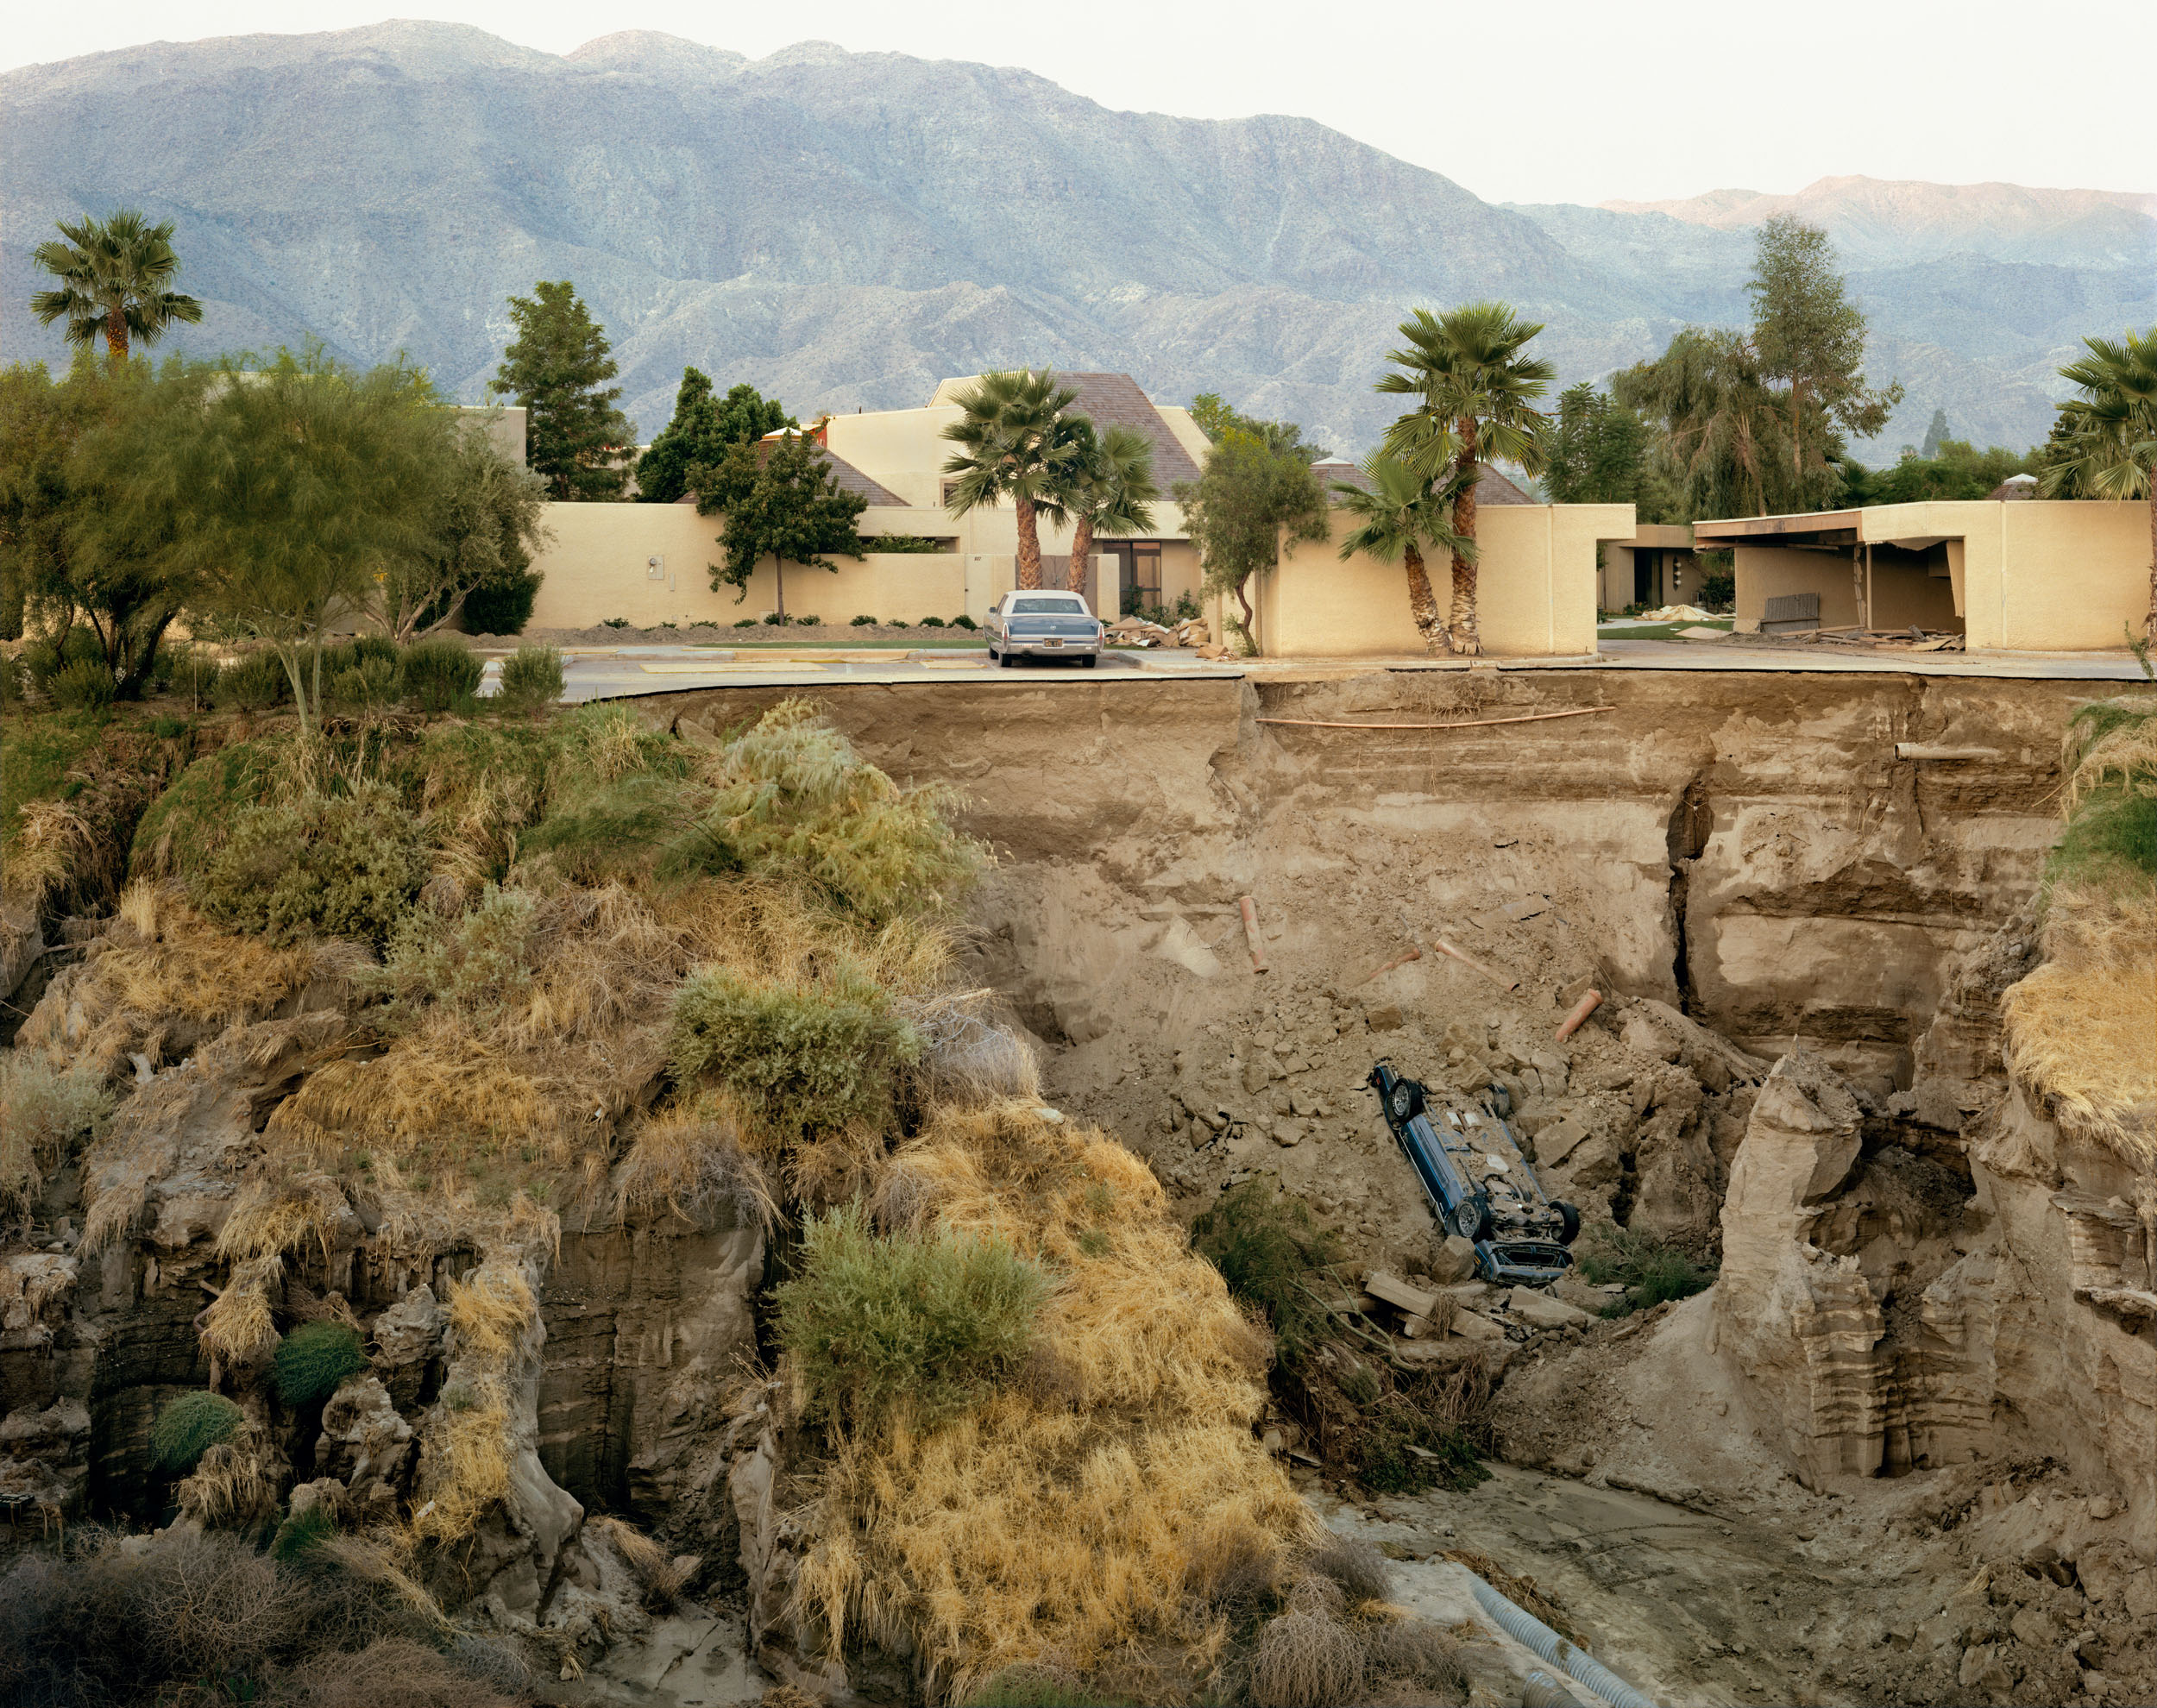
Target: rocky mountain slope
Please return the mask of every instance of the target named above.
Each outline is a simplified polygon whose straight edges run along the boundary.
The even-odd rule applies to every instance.
[[[0,116],[11,141],[0,167],[2,339],[9,355],[53,357],[60,344],[27,315],[31,249],[59,217],[132,201],[178,222],[191,286],[211,311],[185,349],[269,346],[315,335],[355,361],[408,352],[462,397],[476,397],[507,334],[504,298],[540,277],[574,277],[615,338],[632,414],[647,436],[663,422],[683,362],[756,383],[801,411],[916,405],[943,375],[1022,361],[1133,371],[1155,395],[1178,400],[1204,388],[1304,421],[1338,448],[1367,446],[1389,415],[1369,386],[1406,308],[1500,294],[1550,324],[1544,343],[1569,381],[1651,355],[1685,320],[1738,317],[1753,223],[1784,204],[1824,221],[1846,246],[1878,332],[1876,378],[1901,377],[1910,396],[1876,454],[1919,436],[1938,406],[1959,433],[2021,445],[2043,435],[2059,362],[2079,336],[2157,315],[2157,223],[2147,201],[2085,192],[1830,182],[1789,199],[1728,192],[1667,208],[1504,207],[1312,122],[1274,116],[1217,122],[1110,110],[1026,72],[802,44],[758,61],[647,32],[608,35],[564,58],[524,49],[462,26],[399,22],[343,33],[152,44],[0,77]]]

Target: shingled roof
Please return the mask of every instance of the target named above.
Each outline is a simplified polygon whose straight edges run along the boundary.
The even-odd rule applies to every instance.
[[[1531,505],[1538,502],[1505,476],[1487,465],[1481,470],[1475,490],[1478,506]],[[1327,489],[1337,483],[1353,486],[1367,492],[1372,488],[1371,480],[1358,465],[1343,460],[1330,459],[1314,465],[1313,472]]]
[[[1070,411],[1087,417],[1098,429],[1116,424],[1134,429],[1151,440],[1154,449],[1154,477],[1164,492],[1178,481],[1196,481],[1201,471],[1131,375],[1124,372],[1058,372],[1056,380],[1078,392]],[[950,405],[958,391],[974,383],[978,376],[965,376],[940,381],[930,401],[932,406]]]

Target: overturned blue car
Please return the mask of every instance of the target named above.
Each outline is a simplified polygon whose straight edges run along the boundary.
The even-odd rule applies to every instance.
[[[1377,1093],[1390,1132],[1414,1168],[1443,1230],[1472,1242],[1481,1278],[1496,1284],[1547,1285],[1569,1268],[1581,1221],[1574,1205],[1547,1199],[1507,1121],[1511,1103],[1503,1087],[1491,1086],[1474,1102],[1434,1102],[1423,1085],[1380,1060],[1365,1082]]]

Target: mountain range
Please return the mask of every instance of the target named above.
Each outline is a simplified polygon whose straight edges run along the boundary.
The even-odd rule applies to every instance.
[[[1651,356],[1685,323],[1743,323],[1755,226],[1793,212],[1828,229],[1872,323],[1868,377],[1903,382],[1907,400],[1867,456],[1887,461],[1944,408],[1954,435],[2019,448],[2041,439],[2080,336],[2157,321],[2157,198],[2085,191],[1826,179],[1793,197],[1725,189],[1683,202],[1502,205],[1312,121],[1276,116],[1217,122],[1111,110],[1028,72],[803,43],[758,60],[649,32],[609,35],[564,57],[523,48],[465,26],[399,22],[343,32],[151,44],[0,75],[0,358],[63,360],[60,336],[29,317],[33,251],[57,219],[129,204],[169,219],[205,321],[167,342],[197,354],[319,339],[355,362],[408,353],[458,398],[478,400],[510,332],[505,299],[542,278],[572,278],[613,339],[629,411],[645,438],[663,424],[684,363],[780,397],[798,414],[923,404],[940,377],[1025,363],[1128,371],[1166,402],[1214,390],[1248,411],[1296,419],[1338,451],[1368,447],[1396,408],[1370,389],[1407,309],[1499,296],[1548,327],[1538,345],[1569,383]]]

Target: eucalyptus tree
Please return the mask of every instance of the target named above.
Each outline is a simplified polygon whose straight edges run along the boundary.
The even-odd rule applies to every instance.
[[[1793,485],[1802,487],[1841,455],[1843,432],[1867,438],[1879,431],[1904,393],[1899,383],[1877,391],[1868,386],[1862,370],[1867,336],[1866,317],[1848,296],[1827,233],[1793,217],[1779,217],[1764,223],[1757,235],[1754,273],[1746,288],[1753,310],[1752,348],[1764,378],[1787,387],[1783,399]]]
[[[169,288],[181,265],[170,242],[175,228],[170,220],[152,225],[140,210],[122,208],[101,221],[86,216],[75,223],[55,223],[65,242],[47,240],[33,251],[35,264],[60,280],[57,287],[34,292],[29,306],[42,324],[65,320],[65,336],[71,344],[87,349],[103,337],[110,362],[124,362],[133,343],[153,346],[173,322],[200,323],[204,313],[198,300]]]
[[[1424,549],[1475,557],[1476,543],[1455,534],[1450,518],[1450,494],[1401,459],[1380,452],[1361,465],[1370,483],[1368,488],[1343,481],[1333,486],[1334,504],[1358,524],[1340,543],[1339,556],[1344,561],[1361,553],[1382,562],[1404,562],[1412,616],[1429,652],[1440,652],[1447,637],[1424,563]]]
[[[1016,581],[1020,588],[1035,589],[1041,587],[1040,518],[1060,523],[1066,516],[1062,498],[1077,451],[1077,441],[1062,415],[1077,397],[1075,389],[1060,385],[1053,370],[1022,370],[986,373],[953,399],[962,416],[942,430],[942,436],[959,447],[942,465],[947,481],[946,506],[954,517],[1010,499],[1016,521]]]
[[[1481,653],[1476,590],[1477,486],[1485,464],[1502,458],[1534,476],[1544,465],[1544,415],[1533,406],[1556,378],[1552,364],[1525,353],[1543,326],[1520,321],[1508,305],[1493,301],[1458,306],[1439,317],[1420,309],[1399,328],[1406,345],[1387,354],[1398,371],[1382,376],[1375,388],[1382,393],[1414,396],[1419,401],[1387,430],[1383,449],[1430,480],[1443,480],[1452,506],[1450,649],[1463,655]]]
[[[1074,593],[1084,590],[1086,563],[1097,533],[1151,532],[1156,527],[1151,504],[1161,495],[1154,476],[1152,442],[1146,435],[1127,425],[1115,423],[1097,433],[1088,418],[1066,417],[1074,447],[1060,500],[1073,527],[1067,585]]]

